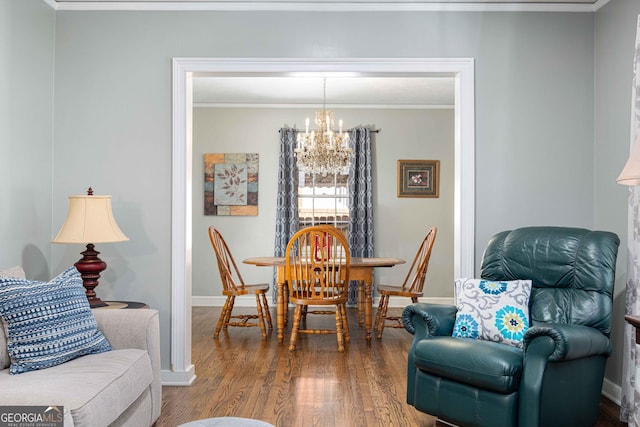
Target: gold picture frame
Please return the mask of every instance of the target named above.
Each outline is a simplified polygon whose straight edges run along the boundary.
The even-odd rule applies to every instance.
[[[439,160],[398,160],[397,169],[398,167],[398,180],[397,197],[439,198],[439,168],[440,164]]]

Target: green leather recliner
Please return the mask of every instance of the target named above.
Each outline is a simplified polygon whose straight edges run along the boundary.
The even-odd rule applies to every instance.
[[[562,227],[528,227],[499,233],[491,239],[484,253],[481,268],[481,278],[496,281],[531,279],[533,286],[529,303],[530,327],[524,336],[523,348],[492,342],[452,336],[456,313],[456,306],[417,303],[407,306],[403,312],[404,327],[415,336],[408,355],[407,402],[422,411],[459,426],[517,427],[592,426],[598,418],[599,403],[606,361],[612,351],[609,340],[615,270],[619,239],[614,233]]]

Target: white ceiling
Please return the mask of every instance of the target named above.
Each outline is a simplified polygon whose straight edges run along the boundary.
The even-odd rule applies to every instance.
[[[413,77],[409,78],[387,77],[328,77],[326,86],[327,105],[333,108],[397,108],[452,107],[454,103],[454,77]],[[246,106],[291,107],[317,107],[322,104],[323,92],[323,77],[292,77],[278,76],[276,77],[195,77],[193,87],[193,101],[198,106],[242,107]]]

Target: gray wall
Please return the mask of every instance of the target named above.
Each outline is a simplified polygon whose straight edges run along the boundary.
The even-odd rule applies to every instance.
[[[227,109],[195,108],[193,120],[193,251],[193,296],[214,296],[213,301],[221,299],[221,283],[207,231],[208,226],[213,225],[220,229],[238,262],[247,257],[272,255],[274,241],[279,145],[279,129],[288,125],[302,128],[306,117],[314,117],[314,109]],[[346,109],[334,109],[336,121],[342,118],[346,127],[368,125],[383,130],[373,136],[374,214],[374,234],[375,252],[376,256],[399,257],[409,261],[406,265],[376,271],[376,283],[401,283],[423,237],[431,226],[438,226],[438,235],[433,250],[425,292],[426,297],[450,297],[453,280],[453,164],[454,110]],[[203,215],[203,153],[259,152],[259,216],[228,217]],[[441,181],[439,198],[397,198],[397,159],[440,160],[440,173]],[[243,277],[248,284],[270,282],[273,269],[241,266]]]
[[[40,0],[1,0],[0,5],[0,189],[1,197],[0,212],[0,269],[23,264],[30,279],[47,279],[49,275],[51,227],[51,203],[53,100],[53,72],[55,15],[53,10]]]
[[[99,247],[110,266],[99,289],[101,295],[118,299],[144,300],[161,311],[162,369],[169,369],[171,207],[171,57],[474,57],[476,61],[476,259],[480,257],[488,239],[497,231],[517,226],[543,224],[594,227],[594,31],[594,14],[584,13],[323,13],[323,20],[318,20],[310,13],[237,12],[58,12],[56,24],[53,224],[61,224],[66,212],[66,197],[92,185],[98,194],[112,194],[115,214],[130,242]],[[55,247],[52,258],[55,271],[78,259],[76,248]],[[620,191],[614,182],[605,182],[602,191]],[[332,23],[327,33],[325,23]]]

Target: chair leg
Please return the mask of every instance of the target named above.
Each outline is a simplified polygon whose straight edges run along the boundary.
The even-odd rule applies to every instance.
[[[256,304],[258,316],[259,326],[261,330],[262,338],[262,339],[266,339],[267,337],[265,323],[265,319],[264,314],[262,309],[262,305],[260,300],[260,296],[257,292],[255,295],[256,300]]]
[[[384,304],[384,295],[381,294],[379,303],[374,324],[374,328],[373,328],[376,332],[379,330],[380,326],[381,315],[383,310]]]
[[[233,305],[234,301],[232,296],[227,296],[225,303],[219,317],[214,334],[214,338],[218,338],[223,325],[226,330],[227,326]]]
[[[344,352],[344,334],[342,325],[343,323],[341,304],[337,304],[335,312],[336,324],[336,333],[338,349],[339,352]]]
[[[265,292],[262,295],[262,304],[265,311],[268,328],[271,329],[273,328],[271,315]]]
[[[229,303],[228,310],[227,310],[223,327],[225,330],[227,329],[231,319],[236,297],[234,296],[230,296],[229,299]]]
[[[296,341],[300,324],[300,319],[302,311],[302,305],[296,304],[294,312],[294,316],[291,334],[289,350],[291,351],[295,350],[296,345]]]
[[[283,290],[283,306],[284,310],[283,311],[283,316],[284,326],[288,326],[288,321],[289,301],[289,290],[288,286],[285,286]]]
[[[343,329],[345,342],[350,342],[350,335],[348,321],[346,311],[346,304],[341,304],[340,307],[342,321],[343,325]]]
[[[380,316],[380,322],[377,329],[377,339],[381,339],[384,330],[388,307],[389,297],[388,295],[382,295],[380,303],[380,308],[377,314]]]

